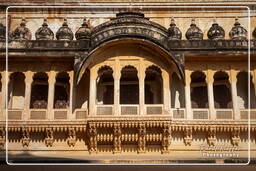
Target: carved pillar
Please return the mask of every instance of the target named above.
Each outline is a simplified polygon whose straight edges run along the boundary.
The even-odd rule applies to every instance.
[[[233,146],[239,146],[240,140],[240,128],[236,128],[236,126],[231,133],[231,142]]]
[[[146,151],[146,128],[145,123],[140,123],[139,126],[139,132],[138,137],[139,135],[138,140],[138,153],[145,153]]]
[[[187,70],[185,70],[185,85],[186,83],[185,88],[185,94],[186,110],[186,115],[187,119],[193,119],[193,116],[191,108],[191,99],[190,94],[191,96],[190,87],[191,79],[190,74],[191,76],[191,71]]]
[[[48,81],[48,98],[47,111],[47,115],[48,113],[47,119],[53,120],[54,118],[53,112],[54,104],[54,94],[56,93],[54,93],[56,78],[56,72],[54,71],[50,71],[48,75],[49,76]]]
[[[163,125],[162,143],[162,153],[164,154],[169,153],[169,147],[171,143],[171,129],[170,124],[166,123]]]
[[[253,74],[253,79],[254,89],[255,97],[256,95],[256,70],[254,70],[252,76]]]
[[[214,104],[214,99],[213,84],[214,80],[213,75],[214,74],[212,70],[208,70],[207,73],[207,85],[208,97],[209,113],[209,118],[213,120],[217,119],[216,118],[216,114]]]
[[[2,127],[0,129],[0,149],[3,149],[5,145],[5,129],[6,128]]]
[[[89,136],[89,143],[88,141],[89,148],[89,152],[90,154],[95,153],[97,153],[97,131],[96,124],[94,123],[89,123],[89,130],[88,134],[89,132],[88,138]]]
[[[237,71],[234,70],[232,69],[231,68],[229,80],[231,85],[232,100],[233,108],[233,117],[235,120],[239,120],[240,118],[240,113],[238,108],[237,99]]]
[[[77,140],[75,128],[69,128],[68,131],[68,135],[67,142],[70,147],[73,146],[74,147],[76,143]]]
[[[6,102],[6,94],[7,96],[6,89],[6,80],[7,82],[6,77],[6,71],[5,71],[1,73],[1,79],[2,87],[1,92],[0,111],[1,111],[0,113],[1,117],[0,115],[0,120],[5,120],[5,116],[6,114],[5,110]]]
[[[208,131],[208,135],[207,140],[209,146],[215,146],[216,140],[216,128],[214,127],[210,127]]]
[[[24,120],[28,120],[30,118],[29,114],[30,112],[29,108],[30,109],[31,91],[31,90],[33,79],[33,72],[29,71],[28,70],[25,74],[25,98],[24,107],[23,118]]]
[[[114,133],[113,146],[113,153],[121,153],[121,127],[120,123],[115,123],[114,126],[113,135]]]
[[[170,86],[169,73],[165,71],[162,71],[163,83],[163,98],[164,110],[163,114],[170,114],[170,107],[171,101]]]
[[[71,119],[75,119],[75,113],[73,116],[73,112],[75,108],[75,95],[74,97],[75,92],[74,89],[75,91],[74,82],[74,71],[70,71],[69,74],[69,78],[70,78],[69,80],[70,88],[69,92],[70,90],[69,95],[69,115],[70,113],[69,118]]]
[[[22,131],[22,135],[21,142],[23,147],[28,147],[31,140],[30,138],[29,129],[27,128],[23,128]]]
[[[145,109],[145,91],[144,93],[145,87],[144,89],[145,85],[145,67],[144,62],[143,64],[141,60],[138,74],[139,82],[139,103],[140,113],[138,114],[143,115],[144,115],[145,111],[144,113]]]
[[[191,146],[192,142],[192,127],[186,127],[184,131],[184,144],[187,146]]]
[[[114,115],[120,115],[119,107],[120,105],[120,81],[121,75],[120,70],[120,66],[118,61],[117,60],[115,64],[114,77]]]
[[[51,128],[46,128],[46,132],[45,143],[47,147],[52,147],[54,141],[53,134],[53,129]]]
[[[89,101],[89,115],[92,116],[96,115],[96,93],[97,89],[96,84],[97,72],[95,68],[96,67],[94,67],[90,69],[90,86]]]

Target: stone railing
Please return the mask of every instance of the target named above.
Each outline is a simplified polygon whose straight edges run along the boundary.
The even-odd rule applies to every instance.
[[[113,105],[108,105],[98,104],[96,110],[97,108],[97,110],[96,114],[99,115],[113,115],[114,110],[113,109]]]
[[[55,109],[53,110],[54,116],[54,120],[64,120],[68,119],[68,110],[66,109]]]
[[[140,111],[139,113],[139,105],[128,104],[126,105],[122,104],[121,106],[120,104],[120,111],[121,115],[139,115]]]
[[[175,119],[186,119],[186,109],[184,108],[175,108],[177,109],[172,109],[172,118]]]
[[[8,109],[8,114],[7,112],[8,118],[8,120],[22,120],[22,118],[23,110],[21,109]]]
[[[233,118],[233,109],[216,109],[216,119],[228,119],[232,120]]]
[[[47,110],[45,109],[30,109],[30,117],[28,117],[32,120],[46,120],[47,118]]]
[[[144,112],[148,115],[159,115],[163,114],[163,104],[148,104],[144,106],[146,107],[145,108],[146,112]]]
[[[193,115],[193,119],[209,119],[209,109],[195,108],[196,109],[192,109]]]
[[[250,119],[255,120],[256,120],[256,109],[249,109],[251,110],[245,109],[241,109],[240,111],[240,115],[241,119],[245,120],[243,119],[247,120],[249,117],[247,116],[250,116]]]
[[[80,119],[78,120],[85,119],[86,119],[88,115],[88,110],[86,109],[76,109],[75,112],[75,119]]]

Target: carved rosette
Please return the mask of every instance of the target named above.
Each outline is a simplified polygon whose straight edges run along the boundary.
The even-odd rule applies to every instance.
[[[0,24],[0,40],[5,40],[6,38],[6,28],[1,22]]]
[[[182,33],[178,27],[177,27],[173,18],[171,20],[170,28],[169,26],[168,33],[168,40],[180,40],[182,37]]]
[[[191,146],[192,142],[192,128],[188,127],[186,127],[184,131],[184,144],[187,146]]]
[[[212,127],[208,130],[208,134],[207,141],[209,146],[215,146],[216,140],[216,128]]]
[[[89,130],[88,135],[89,133],[88,137],[89,135],[89,151],[90,155],[92,153],[97,153],[97,131],[96,124],[94,123],[89,123]]]
[[[77,40],[86,40],[90,39],[91,33],[91,31],[87,23],[86,17],[83,21],[82,27],[81,27],[76,31],[75,36]]]
[[[62,23],[62,28],[61,26],[57,32],[56,31],[56,36],[57,40],[73,40],[73,36],[74,38],[72,30],[68,27],[67,20],[65,17],[63,24]]]
[[[230,38],[234,40],[246,40],[247,38],[247,30],[243,27],[241,25],[238,20],[238,17],[237,19],[236,17],[234,26],[229,33]]]
[[[119,123],[115,123],[114,126],[113,133],[114,137],[113,142],[113,153],[121,153],[121,133],[122,135],[121,130],[121,125]]]
[[[5,132],[4,128],[1,128],[0,131],[0,148],[4,148],[5,144],[5,140],[6,140],[5,136]]]
[[[12,38],[10,39],[19,40],[31,40],[32,35],[30,30],[26,27],[25,20],[24,18],[23,18],[19,27],[18,27],[12,32],[10,37]]]
[[[52,40],[54,39],[54,35],[53,31],[49,28],[47,23],[47,19],[45,18],[43,23],[42,26],[43,27],[41,27],[37,30],[35,34],[36,40]]]
[[[138,153],[145,153],[146,151],[146,127],[144,123],[140,123],[139,126],[139,130],[138,145]]]
[[[225,33],[224,29],[220,26],[218,24],[214,18],[214,21],[211,27],[208,31],[207,35],[209,39],[214,40],[219,40],[224,39],[225,35]]]
[[[240,129],[238,128],[234,128],[234,129],[231,134],[232,134],[231,137],[231,142],[233,146],[238,146],[240,142],[241,138],[240,140]]]
[[[163,126],[162,141],[162,152],[163,154],[168,153],[169,153],[169,147],[171,143],[171,128],[169,124],[167,123],[166,122]]]
[[[68,133],[67,143],[70,147],[73,146],[74,147],[76,143],[77,139],[76,134],[76,132],[74,128],[69,128]]]
[[[46,131],[45,143],[47,147],[52,147],[54,141],[53,134],[53,130],[51,128],[47,128]]]
[[[191,20],[191,24],[190,27],[187,31],[186,34],[186,38],[189,40],[203,40],[203,34],[202,30],[198,27],[197,27],[195,23],[195,19],[194,18]]]
[[[31,140],[30,137],[29,129],[27,128],[23,128],[22,131],[22,135],[21,142],[23,147],[28,147]]]

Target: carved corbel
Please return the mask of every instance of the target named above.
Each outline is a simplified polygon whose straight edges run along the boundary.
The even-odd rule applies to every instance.
[[[5,142],[5,133],[4,128],[1,128],[0,131],[0,148],[4,148]]]
[[[69,128],[68,133],[68,137],[67,142],[70,147],[73,146],[74,147],[76,143],[77,139],[76,134],[76,132],[74,128]]]
[[[22,131],[22,135],[21,142],[23,147],[28,147],[31,140],[30,138],[29,129],[27,128],[23,128]]]
[[[232,134],[231,137],[231,142],[233,146],[238,146],[240,142],[240,129],[238,128],[234,128],[234,129],[231,134]]]
[[[47,147],[51,147],[52,146],[54,141],[53,134],[53,130],[51,128],[47,128],[46,131],[45,143]]]
[[[171,128],[169,124],[167,122],[166,125],[165,123],[163,127],[162,140],[162,153],[169,153],[169,147],[171,143]]]
[[[97,131],[96,124],[94,123],[89,123],[89,133],[88,131],[89,135],[88,135],[89,137],[89,153],[97,153]]]
[[[114,124],[114,128],[113,132],[114,136],[113,143],[113,153],[121,153],[121,128],[120,124],[116,124],[118,123]]]
[[[184,131],[184,144],[187,146],[191,146],[192,142],[192,128],[188,127],[186,127]]]
[[[216,128],[212,127],[211,127],[208,132],[208,134],[207,141],[209,146],[215,146],[216,140]]]
[[[144,123],[140,123],[139,126],[139,131],[138,146],[138,153],[145,153],[146,151],[146,128]]]

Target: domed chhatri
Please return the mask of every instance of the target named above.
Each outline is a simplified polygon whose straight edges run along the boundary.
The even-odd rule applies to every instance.
[[[91,33],[91,31],[87,23],[87,22],[86,18],[84,18],[82,26],[76,31],[75,36],[77,40],[85,40],[90,39]]]
[[[243,27],[241,25],[238,20],[238,17],[237,19],[236,17],[234,26],[229,33],[230,38],[234,40],[246,40],[247,38],[247,30]]]
[[[74,38],[72,30],[69,28],[67,23],[67,19],[65,18],[63,23],[62,26],[63,27],[60,27],[56,34],[57,41],[58,40],[73,40],[73,36]]]
[[[0,24],[0,40],[5,40],[6,34],[6,28],[1,22]]]
[[[189,40],[202,40],[203,38],[203,34],[202,30],[198,27],[197,27],[195,23],[195,19],[194,18],[191,20],[191,24],[190,27],[187,31],[186,34],[186,38]]]
[[[170,28],[169,26],[168,33],[168,40],[180,40],[182,37],[182,33],[178,27],[177,28],[174,20],[174,18],[172,18],[171,21]]]
[[[31,36],[31,31],[27,28],[25,22],[25,18],[22,18],[22,20],[20,26],[15,29],[12,33],[10,37],[12,38],[10,39],[19,40],[31,40],[32,34]]]
[[[36,40],[53,40],[54,38],[54,34],[52,30],[48,27],[47,20],[48,19],[44,18],[44,23],[43,21],[42,27],[41,27],[37,30],[35,34]]]
[[[208,31],[207,35],[209,39],[214,40],[219,40],[224,39],[225,35],[225,33],[224,29],[220,26],[218,24],[216,21],[216,20],[215,18],[211,27]]]

